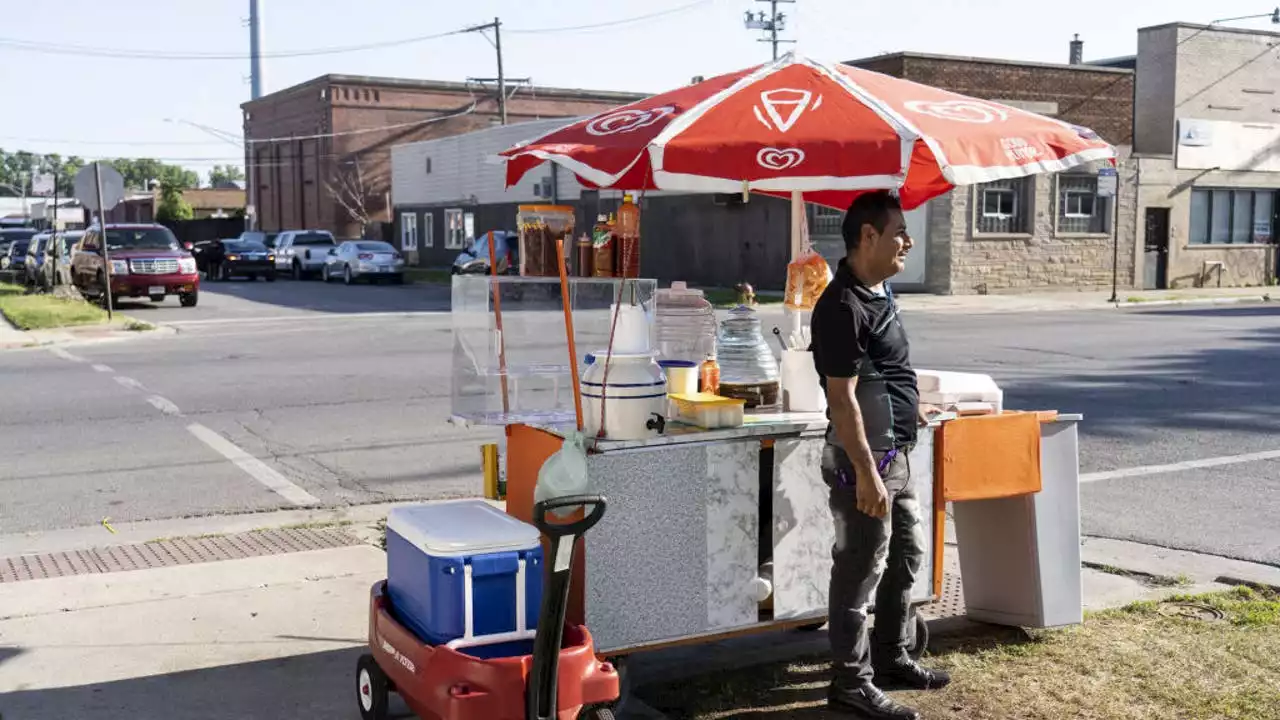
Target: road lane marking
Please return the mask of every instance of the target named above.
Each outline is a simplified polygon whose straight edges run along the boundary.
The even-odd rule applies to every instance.
[[[165,414],[175,416],[181,416],[182,412],[178,406],[164,397],[157,395],[152,395],[147,398],[147,402]]]
[[[114,371],[110,366],[103,364],[95,364],[91,367],[96,371],[102,373],[113,373]]]
[[[318,312],[313,314],[278,316],[262,316],[238,318],[218,318],[195,320],[167,321],[162,324],[178,328],[216,325],[239,324],[260,324],[282,322],[345,320],[396,318],[432,317],[450,314],[448,309],[436,311],[406,311],[366,312]]]
[[[294,504],[302,506],[320,504],[319,500],[258,459],[254,457],[209,428],[198,423],[187,425],[187,430],[194,436],[238,466],[255,480]]]
[[[1164,474],[1253,462],[1280,459],[1280,450],[1272,450],[1236,455],[1206,458],[1161,465],[1151,465],[1081,474],[1080,483]]]
[[[132,378],[124,376],[115,376],[113,379],[119,384],[127,388],[141,391],[145,390],[144,386],[138,381]]]
[[[49,349],[52,354],[62,359],[78,363],[82,363],[86,362],[86,359],[71,353],[60,347],[53,347]]]

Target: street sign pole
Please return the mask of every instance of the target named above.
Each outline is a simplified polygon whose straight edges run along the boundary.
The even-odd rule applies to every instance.
[[[1115,168],[1107,167],[1099,170],[1097,181],[1097,195],[1101,198],[1106,198],[1110,199],[1108,211],[1111,238],[1113,246],[1112,281],[1112,291],[1109,302],[1113,304],[1118,303],[1118,208],[1115,199],[1118,194],[1118,173]]]
[[[58,284],[59,270],[60,249],[63,245],[63,241],[58,231],[58,195],[57,184],[59,180],[59,174],[54,172],[53,201],[50,242],[55,243],[52,254],[52,271],[49,275],[51,293]]]
[[[101,248],[104,270],[104,300],[109,322],[113,319],[113,301],[111,289],[111,264],[107,239],[105,215],[105,205],[103,196],[100,161],[94,161],[95,187],[97,199]]]

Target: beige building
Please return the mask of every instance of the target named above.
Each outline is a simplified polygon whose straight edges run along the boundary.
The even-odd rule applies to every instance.
[[[1138,40],[1134,152],[1137,188],[1136,241],[1132,247],[1138,285],[1149,288],[1265,285],[1276,281],[1276,229],[1280,181],[1280,33],[1253,31],[1178,23],[1141,29]]]

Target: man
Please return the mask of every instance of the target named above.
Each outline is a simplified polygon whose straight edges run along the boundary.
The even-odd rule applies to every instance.
[[[921,667],[907,653],[911,590],[924,553],[924,528],[907,458],[924,417],[920,409],[916,377],[909,360],[909,343],[885,280],[902,271],[912,245],[898,199],[884,191],[861,194],[850,206],[841,227],[847,253],[814,309],[811,321],[813,358],[828,400],[830,425],[821,469],[828,485],[836,533],[830,591],[829,631],[833,655],[833,680],[829,694],[829,706],[868,719],[917,720],[918,712],[893,701],[878,687],[890,684],[915,689],[941,688],[951,681],[946,673]],[[867,632],[868,609],[875,605],[874,632]]]

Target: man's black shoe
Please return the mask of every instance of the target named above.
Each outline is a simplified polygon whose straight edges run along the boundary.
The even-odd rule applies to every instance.
[[[899,704],[895,702],[875,686],[869,684],[854,688],[840,688],[833,684],[829,692],[828,703],[829,708],[868,720],[919,720],[920,716],[916,710]]]
[[[874,672],[875,681],[880,685],[885,687],[902,688],[921,690],[939,689],[948,685],[951,680],[950,676],[946,671],[924,668],[916,662],[908,659],[891,665],[875,667]]]

